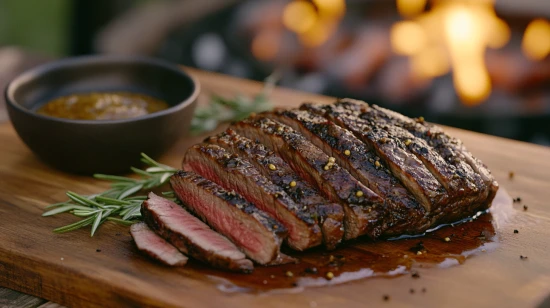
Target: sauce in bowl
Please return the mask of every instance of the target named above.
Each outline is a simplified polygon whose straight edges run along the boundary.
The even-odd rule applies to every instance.
[[[133,118],[156,112],[162,110],[167,109],[169,106],[166,102],[147,95],[127,92],[94,92],[90,93],[83,93],[59,97],[48,102],[42,106],[37,111],[37,113],[54,117],[78,120],[115,120]]]

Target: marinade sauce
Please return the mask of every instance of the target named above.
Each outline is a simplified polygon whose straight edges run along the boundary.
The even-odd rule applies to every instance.
[[[91,93],[82,93],[59,97],[48,102],[38,109],[37,113],[54,117],[77,120],[115,120],[132,118],[141,116],[169,108],[169,106],[166,102],[147,95],[127,92],[93,92]]]

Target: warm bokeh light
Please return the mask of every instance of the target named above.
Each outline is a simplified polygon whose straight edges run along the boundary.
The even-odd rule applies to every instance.
[[[417,22],[411,21],[402,21],[393,25],[390,32],[390,37],[393,49],[396,53],[404,55],[413,55],[421,51],[424,47],[426,43],[426,35],[425,31]]]
[[[329,39],[335,32],[340,19],[344,16],[346,8],[345,0],[312,0],[312,2],[301,0],[294,0],[286,5],[283,14],[283,24],[290,30],[298,34],[301,43],[308,47],[316,47],[321,45]]]
[[[488,47],[496,49],[504,47],[508,43],[510,39],[511,33],[509,26],[502,19],[495,18],[490,20],[493,22],[489,26],[491,27],[489,31],[487,31],[491,34],[487,36],[487,43]]]
[[[287,28],[296,33],[301,34],[308,31],[314,26],[317,21],[317,13],[316,9],[312,3],[307,1],[295,1],[288,3],[285,8],[283,14],[283,23]]]
[[[522,49],[525,55],[529,58],[533,60],[541,60],[547,57],[550,53],[550,24],[547,20],[541,19],[535,19],[528,25],[525,31],[523,38],[522,45]]]
[[[423,79],[429,79],[447,74],[450,70],[450,64],[448,56],[446,50],[442,46],[434,45],[428,48],[424,49],[419,53],[414,55],[411,59],[411,67],[416,76]]]
[[[251,49],[252,53],[256,58],[260,60],[265,61],[273,60],[276,56],[279,50],[281,41],[281,34],[279,31],[269,30],[264,30],[257,34],[253,40],[251,44]]]
[[[325,18],[341,18],[345,13],[346,8],[345,1],[341,0],[313,0],[313,2],[319,11],[319,15]]]
[[[300,35],[299,39],[302,44],[308,47],[316,47],[322,45],[333,33],[336,25],[334,23],[318,22],[306,32]]]
[[[433,78],[447,73],[452,68],[453,78],[457,94],[465,104],[472,105],[478,104],[487,98],[491,91],[491,81],[484,63],[485,52],[487,48],[499,48],[505,45],[510,39],[510,30],[507,24],[496,16],[493,6],[493,0],[449,0],[432,2],[433,6],[430,11],[417,16],[411,20],[399,22],[393,25],[391,32],[392,47],[397,54],[407,55],[411,57],[411,67],[415,75],[421,78]],[[424,9],[426,2],[417,0],[410,1],[404,0],[397,0],[398,11],[405,16],[416,15]]]
[[[402,16],[409,17],[417,15],[423,12],[427,2],[427,0],[397,0],[397,7],[398,11]]]
[[[477,63],[470,61],[472,62],[462,63],[461,65],[453,67],[453,82],[459,96],[464,103],[468,105],[475,105],[484,100],[491,94],[491,81],[487,70],[482,60]]]

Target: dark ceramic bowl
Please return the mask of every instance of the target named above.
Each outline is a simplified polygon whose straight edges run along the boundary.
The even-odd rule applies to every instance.
[[[91,56],[66,59],[37,67],[22,74],[13,80],[6,88],[5,95],[9,115],[15,129],[21,138],[34,153],[49,165],[68,172],[81,174],[104,173],[121,173],[128,172],[130,166],[139,166],[140,152],[157,157],[171,147],[181,136],[187,132],[192,119],[200,86],[197,81],[176,66],[163,61],[147,58],[108,56]],[[75,120],[56,118],[35,113],[41,105],[57,97],[76,93],[99,92],[104,91],[125,91],[146,94],[163,100],[171,106],[162,111],[130,119],[116,120]]]

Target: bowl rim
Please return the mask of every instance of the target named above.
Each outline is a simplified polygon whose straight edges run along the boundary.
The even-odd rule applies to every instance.
[[[119,124],[133,122],[155,118],[170,114],[183,109],[190,105],[198,98],[201,86],[197,78],[186,72],[175,64],[156,58],[141,56],[101,55],[88,55],[82,56],[69,57],[40,65],[25,71],[14,78],[8,83],[4,90],[4,95],[6,104],[28,115],[46,120],[67,123],[87,125],[96,125]],[[15,101],[14,94],[16,89],[22,85],[49,72],[62,68],[72,67],[77,68],[82,65],[90,65],[99,63],[103,64],[126,63],[137,63],[153,65],[176,73],[189,80],[193,87],[192,91],[185,99],[166,109],[140,116],[131,118],[111,120],[79,120],[55,117],[41,114],[24,107]]]

